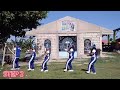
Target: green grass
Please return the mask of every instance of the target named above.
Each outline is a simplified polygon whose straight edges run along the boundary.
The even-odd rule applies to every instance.
[[[40,68],[41,68],[39,64],[37,65],[36,66],[35,71],[28,72],[27,70],[27,66],[25,66],[21,67],[21,70],[25,72],[25,74],[24,78],[17,78],[20,79],[120,79],[120,54],[112,53],[110,54],[115,57],[111,58],[109,57],[107,58],[99,58],[95,65],[95,66],[97,73],[96,75],[90,74],[86,74],[85,71],[87,68],[87,64],[84,64],[82,63],[87,62],[88,64],[89,59],[86,61],[76,61],[74,60],[72,64],[73,64],[73,66],[74,72],[63,72],[63,70],[65,66],[65,62],[49,62],[48,69],[49,67],[49,71],[47,72],[40,72]],[[10,70],[10,67],[5,66],[0,72],[0,79],[6,79],[3,76],[3,71],[6,70]]]

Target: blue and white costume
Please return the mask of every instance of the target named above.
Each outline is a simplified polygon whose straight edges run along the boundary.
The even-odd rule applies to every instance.
[[[72,68],[72,62],[74,59],[74,48],[71,47],[68,52],[69,52],[69,57],[67,61],[65,66],[65,70],[64,71],[70,70],[68,71],[73,71]]]
[[[13,61],[13,65],[12,69],[19,69],[19,67],[20,67],[18,63],[19,61],[21,50],[22,49],[18,46],[17,46],[14,48],[15,52],[15,59]]]
[[[44,60],[42,64],[42,68],[41,71],[48,71],[47,62],[49,61],[50,57],[50,50],[48,50],[47,49],[46,54],[44,58]]]
[[[36,57],[36,53],[35,50],[33,50],[31,58],[29,62],[28,69],[29,70],[34,70],[35,66],[34,68],[34,61]]]
[[[97,60],[97,53],[96,46],[94,44],[93,47],[91,51],[91,53],[94,53],[91,55],[91,59],[88,65],[88,71],[85,73],[90,73],[92,71],[93,74],[96,74],[96,71],[94,65]]]

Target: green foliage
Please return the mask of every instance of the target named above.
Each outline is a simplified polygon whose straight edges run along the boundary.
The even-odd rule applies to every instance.
[[[45,11],[0,11],[0,42],[6,42],[7,39],[10,38],[10,35],[22,37],[23,36],[25,36],[26,31],[31,30],[33,29],[31,28],[35,28],[39,25],[40,25],[42,24],[38,22],[47,17],[47,13],[49,12]]]
[[[16,39],[16,41],[12,40],[11,41],[15,46],[16,42],[18,45],[19,43],[19,45],[22,49],[23,53],[24,52],[28,49],[32,48],[32,44],[34,43],[34,37],[30,36],[28,39],[22,38],[18,39],[20,40]]]
[[[108,40],[113,41],[113,39],[111,38]]]

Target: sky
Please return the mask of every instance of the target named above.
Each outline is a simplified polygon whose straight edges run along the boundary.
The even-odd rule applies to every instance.
[[[47,18],[42,20],[41,23],[46,24],[51,22],[57,20],[66,16],[70,16],[76,18],[90,23],[95,24],[102,27],[112,30],[119,28],[120,28],[120,11],[49,11]],[[118,33],[117,36],[120,37],[120,33]]]

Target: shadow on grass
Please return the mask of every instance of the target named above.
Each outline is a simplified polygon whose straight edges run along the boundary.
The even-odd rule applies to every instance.
[[[87,71],[87,69],[81,69],[81,71]]]

